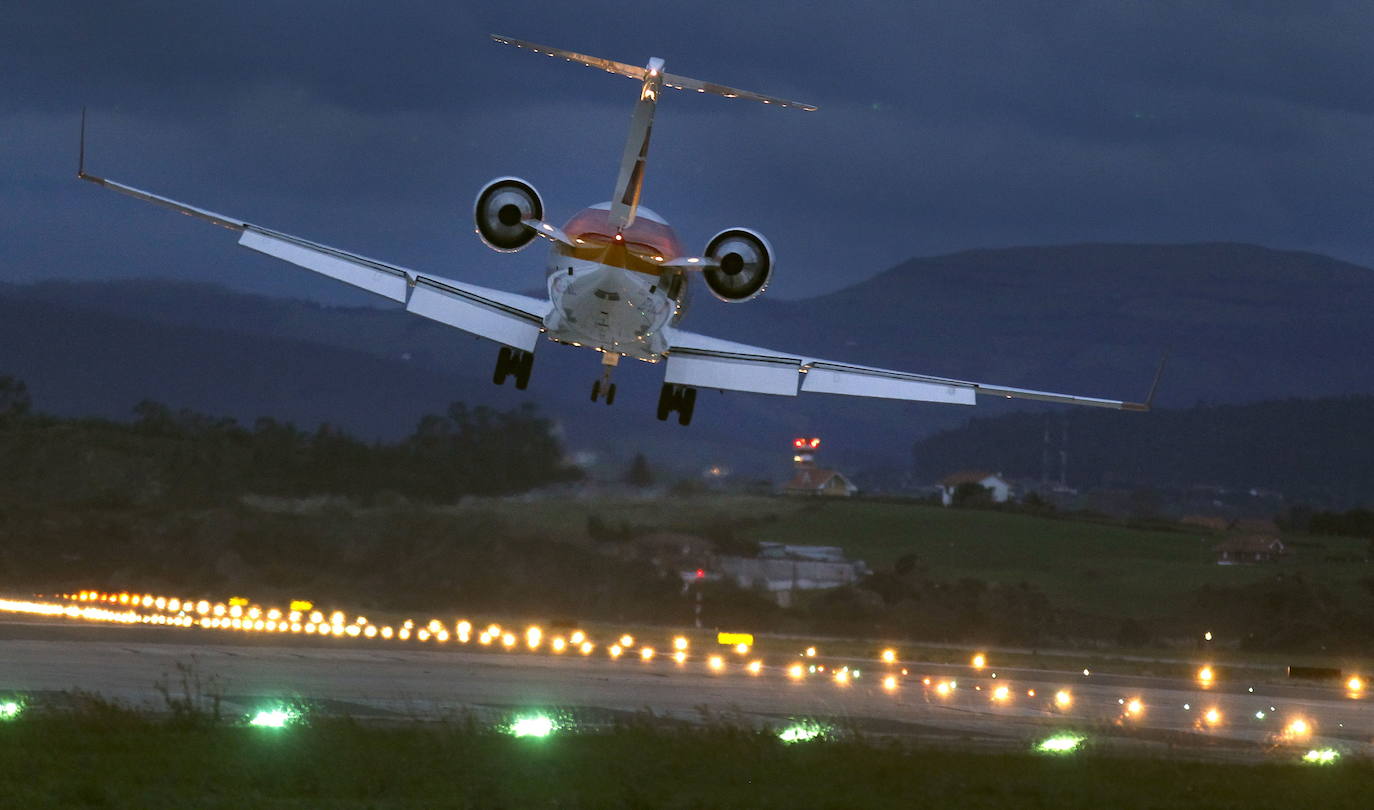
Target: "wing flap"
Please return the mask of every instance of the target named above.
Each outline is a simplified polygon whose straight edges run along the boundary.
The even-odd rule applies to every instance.
[[[978,395],[1036,400],[1086,406],[1138,411],[1150,409],[1154,388],[1145,402],[1133,402],[992,385],[803,357],[670,328],[664,332],[669,346],[666,382],[700,387],[788,395],[804,392],[951,404],[974,405]]]
[[[975,388],[971,385],[932,379],[910,374],[813,360],[806,369],[801,386],[803,392],[824,393],[901,400],[973,405],[976,398]]]
[[[801,359],[765,355],[674,347],[669,353],[665,374],[665,382],[696,387],[788,396],[797,396]]]
[[[401,303],[406,302],[409,277],[415,275],[405,270],[294,237],[248,226],[243,231],[238,244],[253,250],[310,270]]]
[[[533,352],[542,329],[542,313],[537,313],[497,300],[495,296],[486,296],[481,293],[496,293],[473,285],[457,285],[420,275],[416,280],[406,307],[407,311],[523,351]]]

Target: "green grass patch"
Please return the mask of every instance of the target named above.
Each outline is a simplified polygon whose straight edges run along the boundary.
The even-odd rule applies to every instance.
[[[340,808],[654,808],[1049,807],[1133,808],[1208,807],[1221,808],[1362,807],[1374,792],[1374,768],[1346,757],[1325,768],[1303,765],[1295,752],[1291,764],[1246,765],[1126,758],[1093,751],[1090,738],[1082,751],[1051,756],[1036,753],[1029,742],[1023,752],[984,753],[918,748],[902,743],[825,736],[787,744],[775,734],[724,727],[697,729],[632,724],[608,730],[516,737],[471,724],[370,726],[332,718],[286,729],[171,724],[124,711],[106,710],[68,715],[40,714],[0,727],[0,805],[17,807]]]

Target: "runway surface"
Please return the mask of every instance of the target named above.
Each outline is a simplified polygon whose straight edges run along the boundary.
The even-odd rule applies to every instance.
[[[82,690],[131,704],[166,710],[160,685],[179,696],[183,673],[192,673],[202,693],[221,695],[226,712],[245,714],[277,699],[303,700],[322,711],[378,721],[459,717],[498,718],[520,708],[563,709],[594,725],[637,713],[694,723],[714,719],[760,727],[777,727],[791,718],[815,718],[870,734],[895,734],[958,745],[1024,746],[1062,729],[1086,734],[1095,745],[1149,753],[1247,760],[1293,760],[1312,748],[1331,747],[1345,755],[1374,756],[1374,709],[1363,695],[1352,697],[1337,686],[1223,683],[1204,689],[1194,682],[1176,679],[1005,669],[995,671],[912,661],[864,664],[862,676],[838,684],[829,670],[794,680],[785,669],[791,661],[772,661],[757,674],[747,672],[743,659],[726,654],[723,669],[713,671],[699,653],[680,665],[662,654],[652,660],[475,649],[471,647],[424,648],[417,644],[363,645],[340,639],[228,637],[184,628],[94,627],[53,620],[0,622],[0,695],[17,694],[37,703],[62,701],[64,691]],[[1308,726],[1296,734],[1291,723],[1300,717]],[[1071,695],[1068,705],[1055,701],[1061,689]]]

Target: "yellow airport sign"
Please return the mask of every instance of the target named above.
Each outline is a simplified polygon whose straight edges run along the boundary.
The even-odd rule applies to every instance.
[[[720,632],[718,635],[718,644],[729,646],[736,646],[741,644],[752,647],[755,639],[751,633],[736,633]]]

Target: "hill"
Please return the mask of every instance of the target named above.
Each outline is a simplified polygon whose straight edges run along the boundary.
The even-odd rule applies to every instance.
[[[328,420],[365,435],[402,436],[422,413],[453,399],[502,407],[531,399],[559,418],[571,449],[595,451],[621,465],[640,449],[657,465],[690,470],[715,462],[752,475],[783,475],[787,442],[799,432],[827,437],[828,458],[871,487],[881,469],[904,468],[909,441],[981,416],[1038,408],[1035,404],[983,401],[977,410],[818,396],[789,401],[742,394],[707,395],[690,431],[658,423],[652,414],[661,371],[635,364],[619,372],[619,398],[613,409],[587,402],[586,391],[597,372],[595,357],[552,344],[541,346],[530,391],[521,394],[489,385],[495,347],[391,308],[333,307],[240,294],[212,286],[150,282],[52,283],[0,289],[0,371],[27,379],[41,408],[63,413],[123,416],[140,397],[246,419],[264,414],[308,425]],[[976,251],[909,261],[841,292],[802,301],[761,300],[740,308],[717,303],[699,290],[685,326],[695,331],[842,360],[1007,384],[1130,398],[1142,396],[1163,347],[1174,347],[1160,402],[1169,406],[1374,393],[1374,371],[1352,347],[1374,343],[1374,271],[1312,254],[1233,244],[1087,245]]]
[[[1293,499],[1319,504],[1356,505],[1374,502],[1374,411],[1374,396],[1352,396],[1304,400],[1293,399],[1242,405],[1204,405],[1191,408],[1155,411],[1146,418],[1115,412],[1068,410],[1050,417],[1043,414],[1013,414],[987,419],[974,419],[962,428],[941,432],[917,442],[913,449],[914,474],[919,480],[935,481],[954,470],[972,468],[996,470],[1011,478],[1040,479],[1048,429],[1052,476],[1057,475],[1059,451],[1067,451],[1067,484],[1080,488],[1108,487],[1185,489],[1201,484],[1232,489],[1278,491]]]

